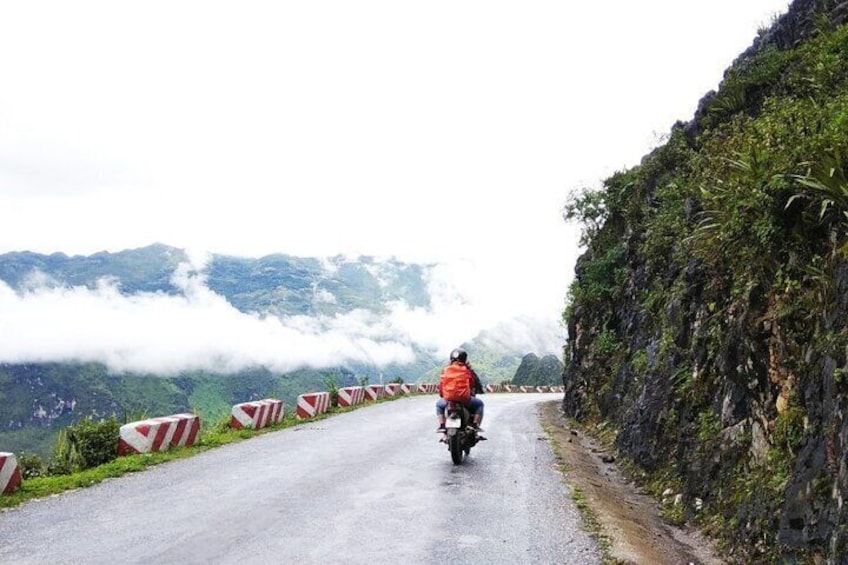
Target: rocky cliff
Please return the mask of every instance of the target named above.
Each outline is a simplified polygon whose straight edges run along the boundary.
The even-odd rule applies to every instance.
[[[565,216],[583,222],[586,251],[579,260],[565,316],[569,332],[563,377],[566,388],[564,408],[571,417],[612,428],[615,445],[658,496],[662,491],[682,494],[680,506],[668,509],[670,517],[695,523],[720,540],[729,562],[846,562],[848,552],[848,424],[848,49],[847,2],[799,0],[727,70],[719,90],[704,97],[691,123],[675,125],[666,144],[645,157],[639,166],[606,179],[602,190],[584,192],[567,206]]]
[[[556,356],[548,354],[540,357],[534,353],[529,353],[523,357],[519,366],[512,380],[512,384],[517,385],[530,385],[534,386],[545,385],[558,385],[562,372],[563,366],[560,360]]]

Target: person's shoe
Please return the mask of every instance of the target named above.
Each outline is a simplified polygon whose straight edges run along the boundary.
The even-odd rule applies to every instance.
[[[469,425],[478,433],[481,433],[485,431],[477,424],[473,423]]]
[[[446,432],[446,428],[445,424],[440,424],[435,431],[438,433],[444,433]]]

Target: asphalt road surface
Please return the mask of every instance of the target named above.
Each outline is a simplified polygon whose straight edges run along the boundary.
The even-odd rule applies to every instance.
[[[0,564],[108,563],[183,564],[203,563],[398,564],[600,564],[598,547],[578,525],[579,518],[536,416],[537,403],[562,398],[559,394],[487,394],[484,426],[489,441],[479,443],[460,466],[455,466],[435,431],[434,396],[416,396],[374,405],[319,421],[264,435],[83,489],[26,504],[0,513]]]

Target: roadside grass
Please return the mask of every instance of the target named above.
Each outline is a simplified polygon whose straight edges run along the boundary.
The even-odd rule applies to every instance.
[[[620,561],[612,557],[610,551],[612,544],[610,536],[603,528],[599,520],[595,511],[589,503],[583,490],[577,486],[571,486],[571,497],[583,520],[586,531],[595,539],[601,553],[603,561],[605,565],[618,565]]]
[[[324,414],[305,420],[298,420],[293,413],[286,414],[280,423],[261,429],[235,429],[229,427],[229,416],[201,428],[200,434],[194,446],[168,449],[168,451],[122,456],[103,465],[66,475],[29,478],[24,480],[20,488],[8,495],[0,496],[0,509],[12,508],[29,501],[57,495],[70,490],[89,487],[106,480],[141,471],[153,466],[180,459],[184,459],[221,446],[246,440],[262,435],[301,425],[310,424],[340,414],[377,404],[394,401],[409,395],[400,395],[361,404],[351,407],[332,407]]]

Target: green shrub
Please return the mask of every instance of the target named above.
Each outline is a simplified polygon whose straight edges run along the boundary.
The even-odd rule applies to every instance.
[[[607,329],[602,332],[595,340],[592,345],[593,347],[593,353],[602,357],[610,357],[621,350],[622,346],[621,342],[613,331]]]
[[[69,427],[69,438],[75,445],[81,457],[82,469],[92,468],[109,462],[117,458],[120,425],[115,418],[96,423],[88,419],[83,420],[77,424]]]
[[[92,468],[109,462],[117,458],[117,451],[120,426],[115,417],[98,423],[86,418],[76,424],[69,426],[60,432],[54,450],[54,461],[48,468],[51,475],[66,474]]]
[[[28,454],[24,453],[17,456],[17,460],[23,479],[30,479],[46,476],[46,469],[43,461],[40,456],[33,454]]]
[[[339,387],[339,383],[335,377],[326,377],[324,380],[325,387],[329,393],[331,406],[335,407],[338,406]]]
[[[69,439],[67,429],[62,429],[58,434],[53,449],[53,457],[47,468],[48,474],[52,476],[67,475],[73,473],[74,469],[79,465],[79,457]]]

